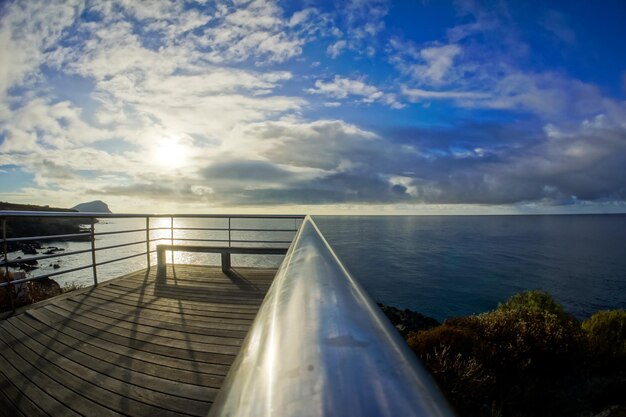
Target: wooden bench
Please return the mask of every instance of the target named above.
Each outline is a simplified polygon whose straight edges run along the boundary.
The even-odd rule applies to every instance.
[[[221,267],[223,272],[228,272],[231,268],[231,254],[285,255],[289,249],[285,248],[251,247],[235,247],[213,246],[183,245],[157,244],[157,264],[159,272],[165,272],[167,262],[166,259],[166,251],[200,252],[203,253],[221,253]]]

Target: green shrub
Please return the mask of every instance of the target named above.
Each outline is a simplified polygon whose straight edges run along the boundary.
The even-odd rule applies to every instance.
[[[77,290],[85,288],[85,284],[82,284],[74,282],[69,283],[65,283],[61,289],[61,293],[66,293]]]
[[[539,291],[532,291],[516,295],[493,311],[474,316],[446,320],[440,327],[410,335],[407,342],[423,361],[447,394],[453,404],[461,411],[461,415],[473,416],[502,414],[509,416],[549,415],[565,405],[559,403],[556,399],[563,382],[579,365],[584,352],[585,338],[578,322],[547,294]]]
[[[573,320],[573,317],[564,311],[563,307],[558,303],[546,292],[539,290],[532,290],[519,293],[514,295],[503,304],[499,305],[497,310],[518,310],[526,312],[530,314],[535,313],[548,313],[556,316],[561,320],[566,321]]]
[[[609,361],[614,360],[626,359],[626,310],[621,309],[615,310],[606,310],[597,312],[587,320],[583,322],[582,327],[587,333],[592,349],[597,356],[606,356],[605,359]]]

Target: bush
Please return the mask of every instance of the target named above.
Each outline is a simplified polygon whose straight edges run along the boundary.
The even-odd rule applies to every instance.
[[[580,360],[584,353],[585,339],[579,323],[546,293],[533,291],[516,295],[493,311],[475,316],[446,320],[443,325],[428,331],[410,335],[407,341],[439,382],[453,404],[466,416],[503,414],[510,416],[556,415],[557,409],[566,406],[558,401],[562,384],[580,364]]]
[[[558,303],[546,292],[538,290],[520,292],[513,296],[503,304],[499,305],[498,310],[504,311],[515,310],[523,311],[529,314],[537,313],[538,314],[548,313],[556,316],[563,321],[570,321],[575,319],[572,316],[565,312],[562,306]]]
[[[626,360],[626,310],[622,309],[616,310],[606,310],[597,312],[587,320],[583,322],[582,327],[586,332],[593,351],[597,357],[602,357],[609,362],[616,360]]]
[[[69,283],[65,283],[61,288],[61,292],[64,293],[68,293],[77,290],[82,289],[86,287],[85,284],[84,284],[73,282]]]

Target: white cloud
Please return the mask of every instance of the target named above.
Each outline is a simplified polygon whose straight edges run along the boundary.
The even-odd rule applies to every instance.
[[[451,44],[440,46],[430,46],[419,49],[417,46],[410,42],[405,42],[398,39],[392,39],[390,42],[391,54],[390,58],[392,63],[403,73],[409,76],[414,80],[422,84],[438,86],[456,81],[457,75],[452,71],[455,63],[455,59],[462,53],[461,47],[456,44]]]
[[[337,75],[335,76],[333,81],[326,83],[320,80],[315,81],[315,88],[308,89],[307,92],[314,94],[322,94],[330,97],[343,99],[348,97],[350,95],[354,95],[364,97],[368,102],[372,102],[382,97],[383,93],[373,86],[369,85],[361,80],[345,78]]]
[[[81,115],[81,110],[67,101],[59,102],[53,104],[43,99],[35,99],[13,112],[10,123],[4,125],[7,133],[5,141],[0,145],[0,149],[4,152],[29,152],[35,150],[38,143],[54,148],[63,149],[90,143],[110,137],[110,133],[93,127],[82,120]]]
[[[431,100],[456,100],[460,101],[465,100],[480,100],[487,99],[491,96],[486,93],[476,92],[454,91],[433,91],[414,88],[410,88],[402,87],[402,94],[406,96],[411,102],[417,102]]]
[[[391,94],[387,94],[362,80],[346,78],[336,75],[332,81],[328,82],[324,82],[320,80],[316,80],[315,84],[315,88],[306,89],[307,93],[324,95],[336,99],[345,99],[351,96],[360,97],[361,102],[371,104],[369,103],[380,102],[394,108],[400,108],[403,106],[397,100],[395,95]]]
[[[196,37],[195,41],[209,50],[202,58],[215,63],[241,62],[253,58],[257,63],[270,62],[283,62],[302,53],[302,47],[306,40],[306,33],[300,33],[296,30],[288,30],[291,25],[302,25],[306,19],[312,17],[312,12],[294,14],[291,20],[284,17],[282,9],[271,1],[256,0],[239,7],[228,8],[224,16],[219,18],[217,24],[205,29],[202,36]]]
[[[426,65],[418,65],[413,68],[415,76],[421,79],[425,78],[434,84],[439,84],[443,82],[453,64],[455,57],[461,53],[461,48],[457,45],[452,44],[439,47],[431,47],[422,49],[420,52],[421,57],[426,61]]]
[[[328,46],[327,51],[326,51],[329,56],[334,59],[338,57],[347,46],[347,42],[344,40],[340,40]]]
[[[3,15],[0,20],[0,47],[3,57],[0,61],[0,120],[8,116],[9,112],[7,104],[7,91],[12,87],[24,84],[35,77],[40,66],[44,61],[44,49],[52,47],[62,35],[64,29],[73,23],[81,8],[82,1],[52,1],[34,1],[16,2],[2,6]]]
[[[385,26],[383,19],[388,13],[388,2],[384,0],[349,0],[343,9],[348,23],[348,35],[350,38],[365,39],[376,36]]]
[[[358,54],[366,55],[372,57],[376,54],[379,44],[378,36],[384,30],[385,26],[384,18],[388,14],[389,8],[389,2],[386,0],[349,0],[346,2],[338,3],[337,12],[340,16],[338,23],[339,27],[335,26],[329,28],[328,32],[339,39],[327,47],[327,53],[330,57],[335,58],[341,54],[344,50],[348,49]]]

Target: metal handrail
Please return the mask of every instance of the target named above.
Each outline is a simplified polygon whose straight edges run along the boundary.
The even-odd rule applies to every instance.
[[[392,416],[453,417],[453,412],[434,382],[393,326],[354,278],[348,273],[311,218],[307,217],[301,226],[265,298],[245,341],[228,374],[209,413],[210,417],[235,416],[273,416],[278,417],[305,416]]]
[[[38,280],[81,270],[92,268],[94,286],[98,283],[97,272],[99,266],[140,256],[146,256],[148,268],[152,265],[150,255],[156,251],[150,249],[150,244],[164,240],[175,241],[222,242],[229,245],[241,242],[275,244],[290,244],[285,240],[231,239],[231,231],[296,232],[297,228],[297,222],[304,219],[304,215],[224,214],[130,214],[30,211],[15,211],[5,210],[0,212],[0,220],[3,226],[2,242],[3,246],[3,258],[0,262],[0,268],[4,266],[7,282],[0,282],[0,288]],[[8,222],[24,218],[46,219],[57,218],[65,218],[84,219],[84,224],[89,225],[84,232],[52,235],[9,237],[6,233]],[[33,256],[21,259],[8,259],[8,244],[18,242],[62,240],[74,238],[88,238],[92,246],[88,249]],[[9,266],[44,259],[60,258],[85,253],[91,253],[91,264],[49,273],[43,275],[14,280],[10,280]],[[110,219],[114,218],[146,218],[146,227],[102,232],[95,232],[95,225],[98,219]],[[277,228],[277,229],[234,228],[231,223],[232,219],[254,220],[273,219],[294,220],[294,229]],[[122,247],[146,243],[146,251],[142,253],[129,255],[98,262],[95,253]],[[142,240],[106,246],[96,247],[96,240],[98,236],[145,232],[145,238]],[[190,219],[221,219],[228,220],[228,227],[200,227],[192,228],[182,227],[178,228],[174,226],[174,220],[179,218]],[[228,239],[211,239],[179,238],[174,236],[176,230],[213,231],[219,231],[228,232]],[[150,227],[151,218],[170,218],[170,227]],[[151,237],[151,231],[170,230],[170,237]],[[9,291],[12,296],[14,291]]]
[[[7,217],[46,217],[91,218],[143,218],[147,217],[154,218],[204,218],[237,219],[291,219],[301,220],[306,217],[300,214],[290,215],[249,214],[172,214],[156,213],[152,214],[144,213],[105,213],[83,212],[64,212],[42,211],[22,211],[0,210],[0,218]]]

